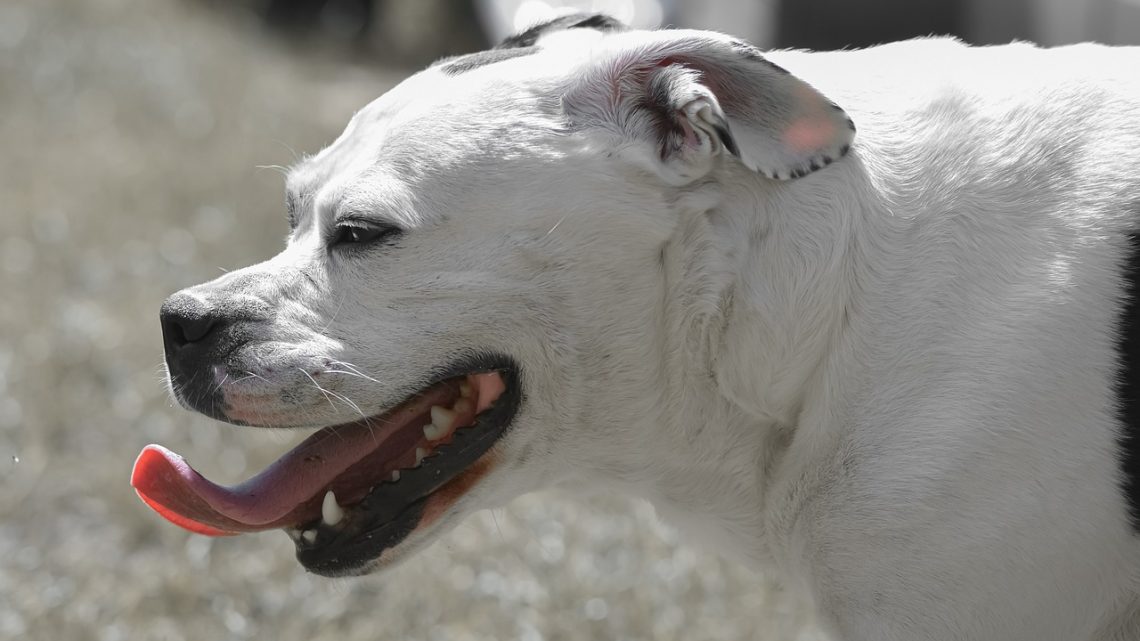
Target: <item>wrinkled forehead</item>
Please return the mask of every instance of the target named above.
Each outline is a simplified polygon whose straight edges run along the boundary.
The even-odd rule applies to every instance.
[[[559,99],[559,86],[581,57],[568,48],[544,45],[542,49],[530,47],[487,51],[444,60],[414,75],[356,113],[338,139],[322,151],[291,169],[286,184],[290,210],[299,216],[353,195],[353,189],[366,184],[371,191],[386,191],[388,197],[400,198],[401,191],[414,190],[417,182],[447,172],[470,171],[493,159],[512,158],[525,151],[533,151],[537,139],[546,138],[564,126]]]

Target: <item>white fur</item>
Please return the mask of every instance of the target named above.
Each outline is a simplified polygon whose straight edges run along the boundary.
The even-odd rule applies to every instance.
[[[582,31],[546,39],[540,52],[448,77],[436,67],[416,75],[357,114],[339,140],[295,169],[288,183],[301,221],[281,256],[197,288],[199,295],[246,295],[278,311],[262,342],[245,347],[244,366],[259,377],[225,382],[227,398],[266,425],[320,426],[350,419],[357,410],[323,396],[295,369],[333,360],[350,363],[367,378],[330,371],[320,383],[371,415],[421,386],[432,370],[471,350],[503,351],[522,363],[525,402],[509,434],[497,446],[501,463],[438,524],[418,531],[376,563],[383,566],[429,543],[469,513],[545,485],[602,486],[645,497],[668,519],[725,554],[764,571],[779,572],[813,599],[827,629],[840,641],[1122,641],[1140,639],[1140,537],[1130,529],[1117,466],[1113,350],[1125,232],[1137,228],[1140,196],[1140,50],[1085,45],[1045,50],[1025,44],[973,49],[951,40],[917,40],[849,53],[772,52],[766,56],[843,107],[860,128],[850,155],[799,180],[770,180],[702,137],[668,172],[659,168],[643,131],[576,117],[603,113],[604,86],[586,85],[673,36],[642,32],[608,35]],[[376,216],[409,228],[398,244],[351,258],[325,249],[323,237],[336,216],[353,212]],[[705,33],[695,55],[721,36]]]

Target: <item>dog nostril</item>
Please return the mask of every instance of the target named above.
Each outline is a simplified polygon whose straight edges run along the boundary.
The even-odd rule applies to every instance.
[[[167,343],[174,347],[182,347],[188,344],[198,342],[206,338],[218,324],[219,318],[209,308],[190,299],[173,297],[163,305],[160,314],[161,326]]]
[[[214,319],[206,317],[191,319],[183,319],[182,322],[176,323],[173,328],[175,342],[181,345],[197,342],[201,340],[210,333],[215,324]]]

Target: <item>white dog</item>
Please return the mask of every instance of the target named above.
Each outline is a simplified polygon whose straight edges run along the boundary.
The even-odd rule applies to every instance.
[[[1140,50],[1083,45],[1045,51],[1023,43],[982,49],[935,38],[839,53],[761,52],[716,32],[635,32],[601,16],[575,16],[538,26],[494,50],[441,62],[408,79],[357,114],[337,142],[292,170],[287,184],[292,235],[278,257],[176,294],[162,308],[171,385],[185,406],[234,423],[323,429],[263,473],[236,488],[214,486],[158,445],[143,450],[133,480],[141,496],[171,521],[215,536],[281,527],[296,539],[299,559],[312,572],[335,575],[376,571],[431,543],[468,514],[542,486],[598,484],[650,499],[664,517],[721,551],[809,591],[825,628],[842,641],[1134,641],[1140,637],[1140,346],[1130,302],[1140,253]]]

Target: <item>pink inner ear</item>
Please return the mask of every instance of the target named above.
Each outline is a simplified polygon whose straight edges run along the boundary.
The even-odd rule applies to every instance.
[[[830,142],[838,134],[838,126],[835,120],[829,117],[820,103],[820,99],[813,91],[806,87],[797,87],[795,93],[799,107],[799,112],[803,115],[792,122],[783,132],[783,142],[788,150],[800,154],[813,154],[831,146]]]
[[[803,154],[826,148],[829,142],[836,133],[836,124],[825,118],[806,117],[795,121],[783,133],[783,142],[790,151]]]
[[[677,119],[684,133],[684,144],[686,148],[694,148],[699,146],[700,141],[693,128],[690,124],[687,116],[684,111],[677,111]]]

